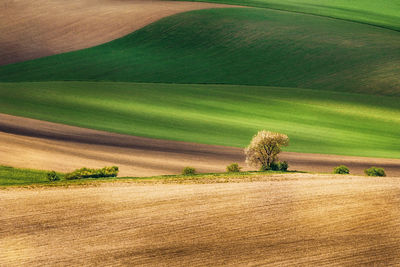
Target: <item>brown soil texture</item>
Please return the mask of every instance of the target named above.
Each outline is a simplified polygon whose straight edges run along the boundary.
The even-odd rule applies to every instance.
[[[253,265],[274,266],[394,266],[400,263],[400,181],[396,178],[370,178],[351,176],[340,176],[296,174],[282,180],[242,183],[206,184],[188,184],[184,185],[170,184],[146,185],[127,183],[103,184],[97,187],[43,188],[30,189],[14,188],[0,190],[0,261],[2,266],[191,266]]]
[[[0,0],[0,65],[13,63],[52,55],[86,48],[101,44],[126,35],[164,17],[178,13],[198,9],[224,6],[215,4],[149,0],[36,0],[32,1],[12,0]]]
[[[114,165],[120,166],[120,176],[147,176],[169,174],[179,174],[185,166],[193,166],[200,172],[224,172],[227,165],[233,162],[238,162],[241,166],[245,166],[243,149],[232,147],[218,146],[145,138],[93,130],[3,114],[0,114],[0,165],[7,165],[15,167],[51,170],[66,172],[85,166],[95,168]],[[280,158],[288,161],[291,170],[319,172],[332,172],[333,168],[341,164],[347,165],[353,174],[363,174],[364,169],[373,166],[384,167],[388,176],[400,176],[400,159],[390,159],[355,157],[331,155],[283,152]]]

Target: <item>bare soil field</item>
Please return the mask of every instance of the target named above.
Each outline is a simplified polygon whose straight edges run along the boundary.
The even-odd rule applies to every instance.
[[[0,114],[0,165],[6,165],[15,167],[51,170],[66,172],[85,166],[96,168],[107,166],[116,165],[120,167],[120,176],[147,176],[169,174],[178,174],[186,166],[195,166],[199,172],[224,172],[227,165],[235,161],[245,167],[243,149],[239,148],[198,144],[145,138],[118,134],[70,126],[14,116],[4,114]],[[341,164],[347,165],[353,174],[363,174],[364,169],[373,166],[384,167],[388,176],[400,176],[400,159],[392,159],[353,157],[345,156],[283,152],[280,159],[289,161],[290,170],[295,170],[319,172],[332,172],[333,168]]]
[[[394,266],[400,263],[400,181],[396,178],[372,178],[349,176],[289,174],[286,179],[254,182],[214,184],[166,184],[148,185],[132,183],[106,183],[98,186],[43,188],[30,189],[22,188],[11,188],[0,190],[0,261],[2,266],[111,266],[127,265],[132,266],[208,266],[231,265],[316,266]]]
[[[82,49],[101,44],[123,36],[167,16],[182,12],[191,10],[224,6],[215,4],[150,0],[68,0],[38,0],[32,1],[10,0],[1,0],[0,5],[0,65],[8,64],[75,50]]]

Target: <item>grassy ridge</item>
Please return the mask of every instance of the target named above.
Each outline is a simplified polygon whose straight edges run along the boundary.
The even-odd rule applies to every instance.
[[[49,182],[46,176],[47,171],[28,169],[23,169],[4,166],[0,166],[0,186],[18,185],[41,184],[47,183]],[[64,175],[58,174],[62,177]]]
[[[319,0],[193,0],[200,2],[208,2],[247,6],[268,8],[306,13],[342,19],[369,24],[400,31],[400,2],[396,0],[382,0],[378,1],[374,0]]]
[[[39,83],[0,83],[0,112],[90,128],[140,136],[202,143],[244,147],[258,130],[265,129],[286,133],[292,139],[288,151],[379,157],[400,158],[399,134],[400,130],[400,102],[398,97],[375,96],[338,92],[285,88],[240,86],[216,85],[187,85],[90,82],[41,82]]]
[[[258,85],[319,89],[324,89],[394,95],[400,95],[400,36],[398,32],[366,25],[320,17],[263,9],[247,9],[231,8],[194,11],[169,17],[118,40],[93,48],[31,61],[0,67],[0,81],[44,81],[67,80],[117,81],[136,82],[235,84]]]
[[[19,186],[51,186],[94,185],[99,183],[120,181],[125,182],[150,183],[220,183],[244,181],[270,180],[269,176],[275,174],[292,173],[296,173],[296,171],[283,172],[275,171],[271,171],[259,172],[255,171],[231,173],[203,173],[192,175],[166,175],[146,177],[119,177],[97,178],[90,178],[71,180],[67,180],[63,179],[64,173],[57,173],[61,178],[61,180],[51,182],[45,178],[48,171],[29,169],[23,169],[4,166],[0,166],[0,187]],[[286,179],[281,177],[277,177],[272,180],[283,180]]]

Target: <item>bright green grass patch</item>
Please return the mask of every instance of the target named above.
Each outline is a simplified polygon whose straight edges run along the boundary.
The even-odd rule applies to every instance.
[[[258,7],[292,11],[318,15],[364,23],[392,29],[400,31],[400,2],[397,0],[335,0],[195,0],[193,1],[205,2],[209,2]]]
[[[95,186],[101,183],[112,182],[144,183],[148,184],[169,183],[218,183],[235,182],[252,181],[271,180],[270,176],[275,174],[292,173],[296,173],[296,171],[282,172],[275,171],[259,172],[255,171],[232,173],[204,173],[193,175],[165,175],[146,177],[128,177],[90,178],[71,180],[66,180],[62,179],[58,181],[52,182],[42,178],[46,176],[47,171],[14,168],[10,167],[0,166],[0,187],[21,186],[27,186],[31,187],[42,186],[50,187],[59,186]],[[272,180],[285,180],[284,176],[283,177],[275,178]],[[57,173],[62,177],[63,177],[63,174]]]
[[[0,186],[20,185],[41,184],[46,183],[50,183],[46,176],[48,171],[35,170],[31,169],[23,169],[4,166],[0,166]],[[63,174],[58,173],[62,178]]]
[[[286,88],[247,86],[147,84],[99,82],[42,82],[40,83],[0,83],[0,112],[90,128],[133,135],[210,144],[244,147],[258,130],[264,129],[288,134],[292,141],[287,151],[351,155],[360,156],[400,158],[400,98],[327,91]]]
[[[359,92],[394,95],[400,95],[400,33],[394,31],[361,24],[308,15],[262,9],[229,8],[194,11],[166,18],[125,37],[100,46],[88,49],[0,67],[0,81],[34,81],[75,80],[144,82],[160,82],[165,83],[266,85],[271,86]]]

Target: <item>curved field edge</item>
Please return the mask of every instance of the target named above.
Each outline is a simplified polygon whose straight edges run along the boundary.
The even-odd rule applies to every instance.
[[[91,47],[105,43],[124,36],[164,17],[182,12],[199,9],[226,6],[211,3],[134,0],[127,1],[111,0],[75,0],[71,1],[53,0],[19,1],[9,0],[2,0],[0,4],[0,56],[0,65],[4,65]]]
[[[232,5],[239,5],[253,7],[281,10],[327,17],[361,23],[389,29],[396,31],[400,31],[400,6],[399,2],[392,0],[377,1],[371,0],[358,0],[354,1],[340,0],[327,1],[315,0],[192,0],[198,2],[204,2],[225,4]]]
[[[389,97],[303,89],[248,86],[150,84],[95,82],[40,82],[36,83],[0,83],[0,112],[20,116],[77,126],[131,135],[217,145],[244,147],[258,130],[265,129],[288,134],[292,142],[286,151],[376,157],[399,158],[400,146],[398,142],[400,127],[400,102],[398,97]]]
[[[0,81],[81,81],[85,80],[101,81],[148,82],[195,84],[241,84],[304,88],[392,95],[400,95],[400,34],[393,31],[360,24],[307,15],[263,9],[234,8],[193,11],[166,18],[122,38],[100,46],[78,51],[11,65],[0,67]]]

